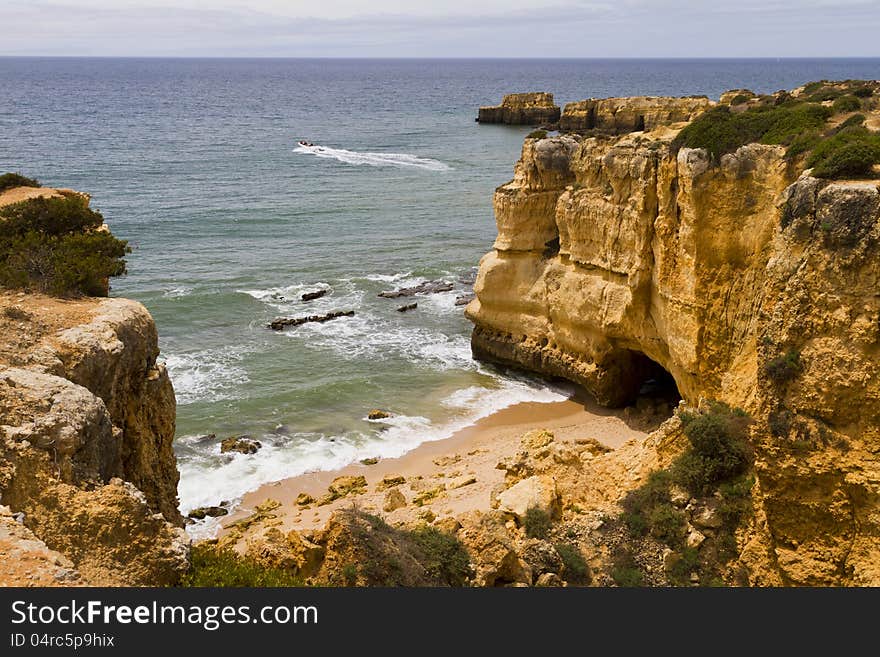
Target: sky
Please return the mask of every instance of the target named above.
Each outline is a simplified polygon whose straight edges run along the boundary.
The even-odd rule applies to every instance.
[[[370,57],[828,57],[880,56],[880,0],[461,0],[426,2],[405,0],[0,0],[0,55]]]

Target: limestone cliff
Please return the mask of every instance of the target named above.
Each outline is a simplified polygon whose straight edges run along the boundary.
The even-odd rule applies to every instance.
[[[619,134],[636,131],[649,131],[657,127],[690,120],[715,104],[705,96],[697,96],[685,98],[643,96],[637,97],[590,99],[565,104],[559,122],[560,130],[575,132],[584,132],[592,130],[614,134]]]
[[[554,103],[552,94],[544,92],[533,92],[504,95],[501,105],[480,107],[477,121],[483,123],[498,123],[512,125],[537,125],[554,123],[560,119],[560,109]]]
[[[20,532],[8,532],[9,541],[27,531],[27,540],[44,542],[47,550],[63,554],[88,584],[162,585],[175,583],[188,566],[188,544],[177,505],[178,474],[172,449],[175,421],[175,396],[166,371],[156,360],[158,353],[156,326],[143,305],[124,299],[58,299],[41,295],[0,291],[0,500],[24,525]]]
[[[692,117],[695,99],[682,99],[682,109],[667,108],[654,125],[628,119],[613,127],[618,137],[571,135],[526,140],[513,179],[494,194],[498,235],[492,251],[483,258],[468,315],[474,323],[473,354],[581,383],[603,404],[623,405],[632,400],[645,380],[669,372],[687,403],[716,398],[747,410],[758,420],[752,428],[757,474],[754,496],[759,522],[742,544],[741,559],[753,583],[832,584],[880,584],[880,298],[880,196],[877,181],[821,181],[800,170],[779,145],[749,144],[714,161],[703,149],[672,149],[671,142],[681,126],[663,124]],[[584,128],[599,127],[586,106]]]

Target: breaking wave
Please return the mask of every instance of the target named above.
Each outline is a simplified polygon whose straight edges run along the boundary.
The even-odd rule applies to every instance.
[[[432,171],[446,171],[451,170],[450,166],[440,161],[429,158],[423,158],[410,154],[350,151],[345,149],[338,149],[322,146],[305,146],[299,145],[292,152],[313,155],[320,158],[329,159],[334,159],[340,162],[357,166],[364,165],[379,167],[416,168]]]

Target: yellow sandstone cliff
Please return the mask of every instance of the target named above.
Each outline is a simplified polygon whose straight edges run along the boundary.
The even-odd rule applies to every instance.
[[[158,354],[156,326],[143,305],[126,299],[90,298],[63,300],[42,295],[0,291],[0,502],[3,506],[0,542],[5,553],[25,555],[21,559],[0,559],[0,584],[165,585],[175,583],[188,567],[189,544],[177,506],[178,473],[172,446],[175,423],[175,398],[165,367],[155,362]],[[25,566],[30,561],[48,564],[46,568]]]
[[[604,405],[630,403],[646,380],[669,372],[687,404],[711,398],[744,408],[756,419],[750,437],[756,452],[755,523],[741,540],[741,562],[753,584],[880,585],[880,226],[880,192],[877,181],[823,181],[800,172],[780,146],[749,144],[715,162],[701,149],[672,150],[670,143],[683,124],[662,125],[663,119],[692,118],[695,99],[668,100],[656,125],[632,124],[633,131],[616,137],[572,135],[526,140],[513,179],[495,192],[498,233],[493,250],[482,259],[473,300],[466,312],[475,325],[472,342],[474,355],[581,383]],[[786,376],[775,376],[787,359],[796,364]]]

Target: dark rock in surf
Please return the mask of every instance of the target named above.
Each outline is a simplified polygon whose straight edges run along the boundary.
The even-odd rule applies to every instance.
[[[324,290],[319,290],[302,294],[301,297],[302,301],[311,301],[322,297],[328,294],[329,290],[323,289]]]
[[[206,507],[202,507],[192,510],[187,517],[194,520],[201,520],[207,517],[220,517],[228,515],[229,511],[222,506],[208,506]]]
[[[221,453],[236,452],[243,454],[254,454],[262,447],[261,443],[246,436],[237,437],[236,435],[223,440],[220,445],[221,449]]]
[[[475,298],[475,294],[468,294],[464,295],[457,296],[455,302],[455,306],[463,306],[469,303]]]
[[[410,303],[412,304],[408,304],[398,307],[397,310],[399,312],[408,312],[408,311],[416,309],[418,307],[418,303]]]
[[[450,291],[453,289],[453,284],[445,281],[427,281],[418,285],[410,287],[402,288],[392,291],[385,291],[378,294],[378,297],[391,299],[403,297],[410,297],[419,294],[431,294]]]
[[[312,322],[317,322],[321,323],[343,317],[350,317],[355,315],[355,310],[341,311],[332,312],[322,315],[317,315],[295,318],[279,318],[269,323],[267,327],[277,331],[282,330],[287,327],[293,327]]]

